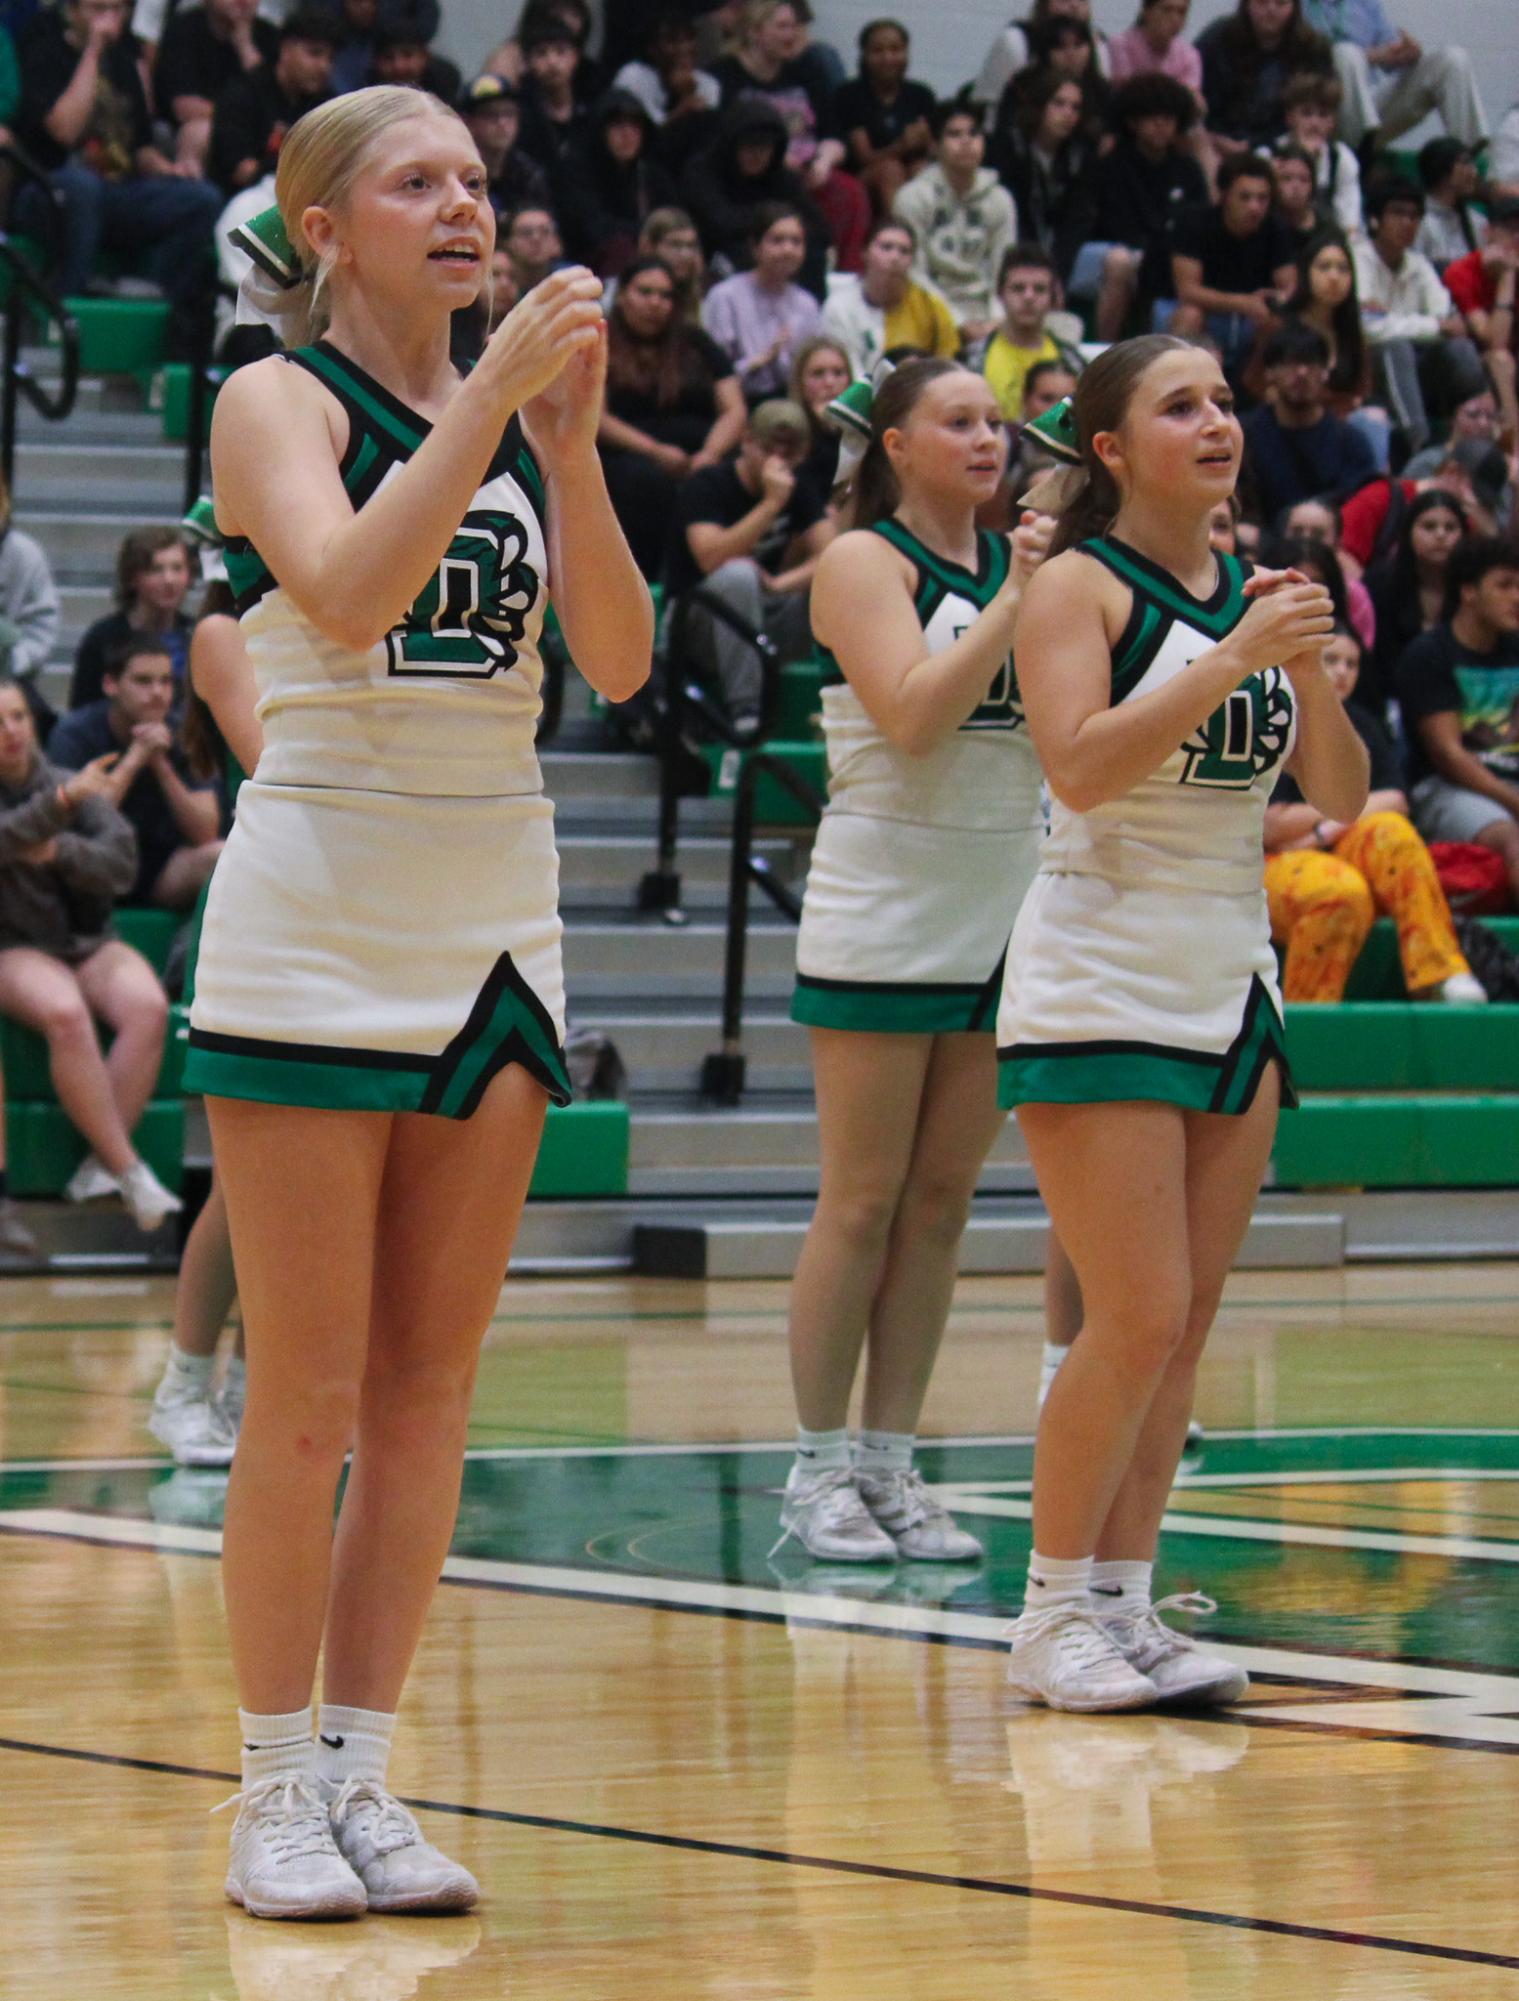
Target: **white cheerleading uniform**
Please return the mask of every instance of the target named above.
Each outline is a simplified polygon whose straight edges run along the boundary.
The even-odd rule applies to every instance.
[[[365,653],[336,645],[301,611],[245,540],[230,538],[225,557],[257,686],[264,747],[256,775],[242,786],[235,823],[209,889],[192,1012],[186,1087],[209,1094],[324,1107],[470,1115],[497,1070],[520,1061],[561,1104],[570,1097],[562,1053],[564,1003],[552,804],[544,797],[534,742],[542,673],[538,642],[549,593],[541,476],[515,417],[437,572],[403,621]],[[356,510],[420,447],[428,424],[328,343],[291,354],[343,403],[351,431],[340,474]]]
[[[1263,882],[1262,819],[1272,788],[1295,739],[1296,705],[1290,681],[1278,666],[1250,675],[1160,768],[1122,797],[1080,814],[1055,802],[1039,874],[1015,925],[997,1019],[1001,1103],[1160,1100],[1196,1110],[1238,1114],[1248,1108],[1268,1063],[1280,1065],[1284,1102],[1293,1102]],[[1155,690],[1229,633],[1244,615],[1247,566],[1221,553],[1216,588],[1207,600],[1194,598],[1167,572],[1112,536],[1079,545],[1131,588],[1133,611],[1112,656],[1112,704]]]
[[[1036,868],[1043,823],[1039,768],[1029,742],[1010,657],[967,722],[924,756],[914,758],[889,742],[841,675],[822,694],[830,795],[813,850],[799,933],[792,1018],[809,1025],[879,1032],[939,1033],[992,1030],[1008,933]],[[1006,579],[1010,558],[1006,538],[981,532],[976,574],[933,553],[894,519],[873,529],[916,565],[915,604],[930,654],[952,645],[988,606]]]

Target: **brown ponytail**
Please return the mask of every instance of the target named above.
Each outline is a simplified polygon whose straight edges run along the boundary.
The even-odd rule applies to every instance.
[[[1052,556],[1107,531],[1118,514],[1122,498],[1115,478],[1094,452],[1093,441],[1097,434],[1120,429],[1141,378],[1162,354],[1191,348],[1194,343],[1169,334],[1149,334],[1116,343],[1095,358],[1080,375],[1074,397],[1074,416],[1086,483],[1072,503],[1061,514],[1049,549]]]
[[[951,373],[967,372],[961,363],[949,359],[924,357],[905,362],[893,370],[875,393],[870,412],[870,441],[861,460],[854,484],[853,526],[864,528],[890,516],[901,501],[900,486],[884,445],[885,432],[903,427],[920,397],[931,383]]]

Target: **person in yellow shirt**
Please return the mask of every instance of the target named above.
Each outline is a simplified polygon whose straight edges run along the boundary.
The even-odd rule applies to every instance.
[[[833,278],[824,309],[822,331],[845,348],[857,378],[868,377],[883,353],[907,345],[930,357],[954,359],[961,348],[961,334],[949,305],[938,291],[911,278],[917,246],[915,230],[899,219],[888,216],[876,222],[867,241],[860,275]]]
[[[1005,253],[998,275],[998,297],[1003,313],[1002,324],[990,338],[983,362],[983,372],[996,395],[1004,418],[1011,423],[1022,420],[1025,384],[1029,371],[1040,362],[1057,361],[1079,372],[1081,358],[1055,338],[1046,325],[1047,316],[1058,306],[1058,280],[1054,260],[1038,245],[1015,245]]]

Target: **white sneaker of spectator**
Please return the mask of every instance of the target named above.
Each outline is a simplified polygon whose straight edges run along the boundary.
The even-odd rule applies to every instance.
[[[68,1202],[78,1204],[116,1196],[120,1191],[119,1180],[92,1151],[87,1154],[65,1186],[63,1193]]]
[[[182,1201],[162,1184],[146,1161],[138,1157],[122,1176],[119,1185],[122,1198],[137,1227],[145,1232],[156,1230],[169,1215],[180,1212],[183,1207]]]

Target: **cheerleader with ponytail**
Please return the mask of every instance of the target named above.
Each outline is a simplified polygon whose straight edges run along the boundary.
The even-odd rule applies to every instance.
[[[821,1151],[820,1197],[793,1283],[790,1336],[800,1431],[782,1508],[783,1535],[828,1561],[975,1560],[982,1550],[931,1497],[912,1461],[917,1424],[946,1322],[971,1195],[1003,1116],[996,1106],[993,1025],[1006,938],[1035,867],[1041,831],[1040,774],[1027,735],[1010,655],[1019,602],[1049,527],[1029,514],[1012,539],[977,530],[976,514],[1003,478],[1006,433],[983,377],[946,360],[910,360],[878,385],[855,384],[833,409],[851,458],[858,448],[852,528],[826,551],[811,592],[814,635],[833,672],[823,698],[831,797],[816,842],[802,912],[793,1016],[811,1029]],[[853,1452],[846,1425],[862,1350],[866,1356],[862,1433]]]
[[[1333,614],[1327,591],[1291,570],[1268,575],[1209,547],[1210,515],[1234,492],[1242,433],[1216,360],[1172,336],[1148,336],[1112,346],[1083,373],[1074,399],[1036,422],[1066,460],[1052,556],[1030,585],[1016,635],[1016,680],[1053,798],[1050,834],[1013,934],[997,1030],[1003,1104],[1016,1107],[1045,1202],[1079,1281],[1083,1325],[1044,1402],[1036,1447],[1032,1554],[1024,1612],[1013,1630],[1008,1680],[1019,1695],[1063,1709],[1102,1710],[1237,1701],[1247,1680],[1230,1660],[1203,1652],[1159,1617],[1150,1589],[1158,1532],[1185,1439],[1199,1357],[1254,1206],[1288,1084],[1281,1007],[1262,885],[1262,825],[1266,801],[1283,767],[1327,818],[1353,822],[1366,799],[1366,757],[1320,665]],[[1161,1605],[1213,1609],[1195,1595]]]

